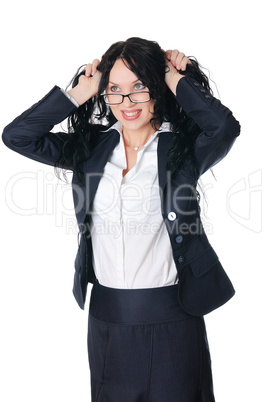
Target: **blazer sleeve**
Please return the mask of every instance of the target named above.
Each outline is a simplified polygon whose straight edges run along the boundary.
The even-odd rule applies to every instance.
[[[47,95],[19,116],[12,122],[3,129],[2,140],[6,146],[22,155],[42,163],[54,166],[56,162],[61,156],[63,145],[68,138],[68,134],[63,132],[55,133],[50,132],[55,125],[61,122],[72,112],[77,108],[62,92],[59,87],[55,86]]]
[[[190,77],[187,76],[179,80],[176,90],[176,98],[178,103],[189,117],[193,119],[201,129],[201,133],[197,137],[195,145],[195,155],[199,176],[201,175],[227,155],[233,144],[236,138],[240,133],[240,127],[239,123],[233,116],[232,112],[217,99],[198,82]]]

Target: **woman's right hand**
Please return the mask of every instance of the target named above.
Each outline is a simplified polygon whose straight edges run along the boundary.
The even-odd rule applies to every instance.
[[[79,78],[78,84],[75,87],[68,91],[68,94],[73,97],[78,104],[81,105],[91,98],[97,94],[102,74],[97,70],[97,66],[101,63],[97,58],[91,63],[87,64],[85,68],[85,74],[82,74]]]

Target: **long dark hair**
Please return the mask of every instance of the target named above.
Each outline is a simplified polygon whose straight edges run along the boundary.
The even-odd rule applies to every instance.
[[[151,123],[155,129],[165,121],[171,122],[173,136],[172,146],[169,155],[169,166],[173,166],[175,171],[179,170],[187,159],[194,161],[194,141],[201,130],[192,119],[187,116],[175,99],[174,95],[165,83],[166,62],[165,53],[157,42],[147,40],[135,37],[123,41],[114,43],[103,55],[98,69],[102,74],[98,94],[79,107],[68,118],[68,126],[69,138],[64,145],[61,157],[55,167],[71,169],[79,174],[79,165],[90,157],[91,152],[97,142],[99,132],[108,129],[115,123],[116,119],[110,109],[105,103],[101,95],[107,86],[111,69],[117,59],[122,59],[130,69],[149,89],[151,96],[155,103],[154,112]],[[187,66],[186,71],[179,73],[193,77],[206,89],[211,92],[208,78],[200,68],[199,64],[195,58],[189,57],[191,61]],[[73,87],[77,85],[80,75],[85,72],[78,70],[70,84]],[[195,167],[194,175],[197,179],[197,172]]]

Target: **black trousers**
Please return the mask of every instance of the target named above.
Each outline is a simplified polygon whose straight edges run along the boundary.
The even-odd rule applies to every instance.
[[[116,289],[105,287],[96,282],[92,288],[89,312],[88,339],[88,348],[91,377],[91,386],[92,402],[214,402],[210,356],[203,317],[194,317],[186,313],[179,307],[177,297],[177,285],[148,289]]]

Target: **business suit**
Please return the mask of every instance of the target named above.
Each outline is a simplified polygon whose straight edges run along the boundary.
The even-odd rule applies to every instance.
[[[74,295],[80,307],[84,308],[88,281],[94,284],[90,300],[88,334],[89,361],[91,370],[91,384],[92,402],[142,402],[178,402],[214,402],[209,352],[203,315],[222,305],[234,295],[234,289],[207,237],[201,223],[196,193],[196,181],[190,160],[186,162],[181,170],[177,172],[167,168],[168,152],[171,148],[172,132],[160,132],[157,149],[158,163],[158,172],[162,214],[169,236],[174,259],[178,273],[179,281],[177,285],[148,289],[115,289],[102,287],[96,279],[92,261],[92,245],[90,233],[90,213],[95,194],[106,164],[120,137],[118,131],[112,129],[100,133],[89,158],[81,165],[81,175],[73,174],[72,186],[75,211],[80,233],[80,240],[75,262]],[[3,141],[11,149],[34,160],[53,166],[60,158],[64,142],[69,138],[67,133],[50,133],[51,129],[76,109],[58,87],[54,87],[44,98],[8,125],[3,132]],[[224,157],[228,152],[239,133],[239,125],[230,111],[193,79],[187,77],[180,80],[177,89],[177,101],[187,114],[192,117],[201,129],[195,145],[195,159],[199,176]]]
[[[180,304],[185,311],[193,315],[204,315],[228,301],[234,295],[234,288],[222,267],[215,252],[209,243],[201,223],[195,192],[196,182],[193,178],[191,163],[186,163],[183,169],[173,176],[171,171],[166,168],[172,133],[160,133],[158,148],[158,170],[162,204],[162,215],[167,228],[179,277],[178,296]],[[50,133],[51,128],[66,118],[76,108],[58,87],[54,87],[43,99],[19,116],[3,130],[3,141],[8,147],[21,154],[37,161],[53,166],[60,157],[62,148],[68,137],[67,133]],[[192,117],[202,130],[196,141],[195,154],[199,176],[219,161],[227,154],[239,133],[240,127],[230,111],[209,93],[194,79],[186,77],[181,79],[177,87],[177,101],[188,115]],[[92,263],[92,246],[90,236],[90,208],[102,173],[109,157],[119,140],[119,134],[115,129],[101,133],[89,159],[82,164],[82,180],[74,173],[72,182],[75,211],[80,233],[80,243],[75,262],[75,272],[73,292],[80,307],[84,308],[88,281],[93,283],[95,279]]]

